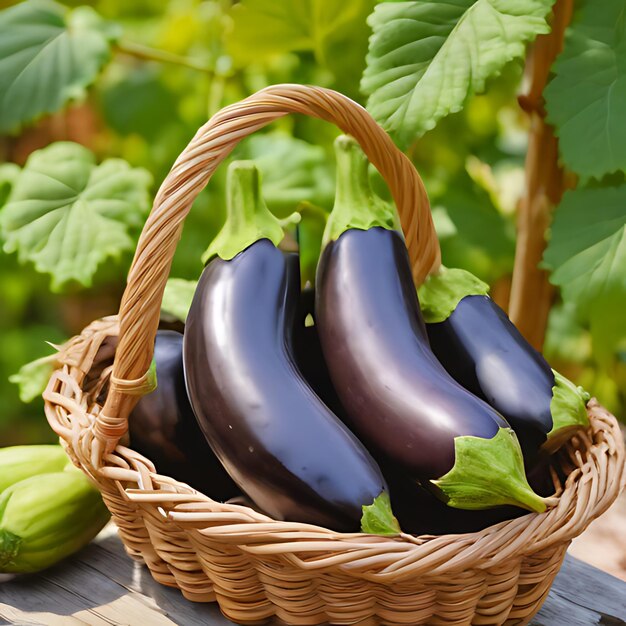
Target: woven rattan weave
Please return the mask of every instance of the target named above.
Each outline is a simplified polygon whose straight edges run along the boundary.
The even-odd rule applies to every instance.
[[[218,165],[243,137],[289,113],[302,113],[330,121],[356,138],[387,182],[398,208],[417,285],[439,264],[439,248],[424,187],[413,166],[363,108],[334,91],[298,85],[283,85],[265,89],[237,104],[226,107],[201,128],[174,165],[160,189],[138,245],[119,315],[94,322],[60,349],[56,369],[44,394],[47,418],[74,462],[97,482],[129,553],[145,562],[158,582],[179,588],[190,601],[218,601],[223,613],[240,624],[264,623],[274,617],[292,625],[338,624],[385,625],[454,624],[526,624],[541,606],[570,542],[613,502],[624,485],[624,441],[616,420],[593,399],[588,405],[591,427],[573,438],[558,455],[559,472],[554,472],[557,505],[544,513],[528,515],[469,534],[434,537],[402,535],[390,538],[357,534],[341,534],[310,525],[276,521],[242,505],[218,503],[172,479],[158,474],[150,461],[123,445],[129,413],[145,388],[164,287],[185,216]],[[98,401],[105,387],[108,391],[103,407]],[[561,485],[557,473],[568,477]]]

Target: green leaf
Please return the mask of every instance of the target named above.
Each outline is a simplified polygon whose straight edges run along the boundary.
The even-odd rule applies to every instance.
[[[99,99],[103,116],[109,128],[121,135],[137,134],[151,142],[150,147],[154,149],[154,143],[163,140],[164,130],[169,126],[180,124],[177,106],[179,98],[164,80],[163,68],[145,64],[145,66],[119,69],[116,64],[117,73],[107,72],[107,80],[98,83]]]
[[[616,187],[580,189],[566,192],[556,212],[551,229],[551,238],[544,255],[544,265],[553,271],[550,279],[553,284],[560,286],[565,300],[576,302],[579,312],[585,315],[591,310],[593,303],[616,294],[626,294],[626,184]]]
[[[388,493],[382,492],[379,496],[375,498],[372,504],[362,507],[363,513],[361,520],[361,530],[365,533],[386,536],[391,536],[400,534],[401,530],[400,526],[392,511],[390,499]]]
[[[42,394],[46,387],[54,369],[57,354],[49,355],[23,365],[17,373],[9,377],[9,381],[19,386],[20,400],[25,403],[29,403]]]
[[[0,165],[0,208],[5,203],[10,193],[12,187],[20,171],[20,167],[13,163],[4,163]]]
[[[598,11],[598,4],[589,0],[581,0],[571,25],[566,34],[564,49],[553,66],[554,77],[545,90],[548,121],[555,126],[562,158],[567,167],[582,176],[599,178],[606,174],[626,169],[626,5],[623,0],[606,0]]]
[[[513,223],[498,211],[487,192],[479,187],[464,171],[450,181],[444,193],[438,197],[433,198],[433,215],[441,246],[443,263],[449,267],[459,267],[467,270],[485,282],[491,283],[512,269],[515,250],[515,229]]]
[[[484,89],[486,81],[500,72],[508,61],[524,56],[526,44],[540,34],[550,32],[545,18],[555,0],[451,0],[439,2],[421,0],[409,2],[386,2],[378,4],[368,21],[373,30],[367,57],[367,65],[361,84],[363,92],[369,96],[367,107],[374,117],[405,146],[416,137],[433,128],[439,119],[462,108],[468,96]]]
[[[376,0],[300,0],[293,2],[286,0],[242,0],[232,11],[234,26],[233,32],[228,41],[229,50],[239,64],[244,65],[287,52],[313,52],[317,63],[330,70],[343,84],[348,84],[348,91],[358,86],[354,78],[362,71],[367,45],[368,32],[365,21]]]
[[[603,369],[616,375],[620,359],[624,358],[626,346],[626,326],[622,312],[626,310],[626,288],[615,287],[604,295],[594,300],[590,307],[589,318],[589,324],[592,340],[592,351],[595,362]],[[626,386],[622,386],[622,391],[626,391]]]
[[[329,158],[324,149],[281,132],[252,136],[243,147],[239,158],[253,160],[262,174],[263,188],[263,196],[270,210],[281,218],[292,212],[300,202],[306,201],[319,206],[330,206],[334,196],[334,178]]]
[[[109,159],[96,166],[94,154],[82,146],[68,142],[58,142],[32,154],[17,179],[6,204],[0,213],[0,229],[6,241],[4,248],[5,252],[17,252],[20,262],[32,261],[39,272],[51,274],[52,289],[56,292],[74,280],[88,287],[97,268],[108,257],[118,257],[122,251],[132,249],[135,242],[129,231],[141,225],[143,217],[149,207],[148,191],[152,181],[149,173],[139,168],[132,168],[122,159]]]
[[[169,278],[166,284],[165,290],[161,306],[161,310],[174,316],[185,323],[195,291],[198,282],[179,278]]]
[[[589,334],[580,323],[576,315],[576,308],[572,302],[555,305],[550,311],[546,336],[542,352],[550,364],[556,361],[572,362],[576,364],[583,364],[588,361],[591,354],[591,339]]]
[[[83,6],[70,11],[58,4],[44,0],[30,0],[4,10],[0,14],[0,132],[13,132],[47,113],[58,111],[69,101],[83,97],[85,90],[94,80],[102,68],[111,59],[111,44],[120,34],[116,26],[102,19],[91,7]]]

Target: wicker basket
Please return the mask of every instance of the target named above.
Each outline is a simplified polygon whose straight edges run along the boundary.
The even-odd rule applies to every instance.
[[[242,505],[218,503],[174,480],[157,474],[152,462],[119,443],[127,431],[127,416],[145,388],[163,291],[183,221],[193,202],[216,168],[242,138],[287,113],[302,113],[330,121],[355,137],[388,183],[399,211],[417,285],[439,264],[439,248],[422,182],[410,162],[362,107],[334,91],[297,85],[271,87],[219,112],[194,136],[163,183],[143,231],[129,276],[119,315],[95,322],[60,349],[57,367],[44,394],[47,418],[72,458],[98,485],[130,555],[144,560],[158,582],[179,588],[192,601],[217,601],[226,617],[240,624],[262,624],[274,617],[292,625],[341,624],[379,625],[462,624],[526,624],[543,603],[571,540],[614,501],[624,484],[624,442],[616,420],[594,400],[589,403],[590,429],[572,439],[560,453],[559,462],[567,482],[557,486],[557,505],[543,514],[530,514],[471,534],[417,537],[405,535],[389,538],[359,534],[342,534],[311,525],[275,521]],[[105,383],[109,389],[104,407],[97,403]]]

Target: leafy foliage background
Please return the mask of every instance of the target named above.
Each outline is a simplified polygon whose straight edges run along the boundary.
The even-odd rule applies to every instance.
[[[116,312],[132,252],[151,198],[179,152],[213,112],[267,85],[280,82],[311,83],[336,88],[364,104],[387,127],[421,172],[428,190],[446,264],[467,268],[491,284],[495,300],[506,307],[515,247],[515,214],[522,186],[528,120],[518,105],[526,43],[547,30],[552,0],[452,0],[448,2],[376,2],[372,0],[136,0],[96,0],[87,6],[76,0],[61,5],[43,0],[1,3],[0,17],[0,134],[0,270],[0,444],[53,440],[39,402],[21,403],[18,386],[8,381],[24,364],[51,353],[45,342],[60,343],[96,318]],[[607,0],[599,12],[589,0],[580,1],[546,94],[548,115],[560,135],[563,162],[578,176],[577,188],[567,193],[555,216],[545,261],[561,294],[551,314],[545,352],[552,365],[597,395],[623,418],[626,380],[626,183],[626,105],[626,2]],[[232,158],[255,158],[263,174],[268,206],[282,218],[306,200],[300,236],[308,274],[312,274],[324,214],[332,205],[334,186],[332,142],[337,130],[316,120],[288,117],[240,145]],[[201,271],[200,256],[223,222],[224,166],[199,197],[189,217],[172,268],[173,278],[194,280]],[[45,375],[46,360],[14,379],[27,399],[29,382]],[[189,290],[188,284],[179,281],[167,292],[175,310],[178,289]],[[388,195],[383,183],[373,174],[378,193]],[[60,258],[69,238],[72,254]]]

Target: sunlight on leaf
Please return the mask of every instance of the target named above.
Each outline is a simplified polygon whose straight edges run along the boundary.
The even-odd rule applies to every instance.
[[[566,34],[565,47],[553,67],[555,76],[544,91],[549,122],[555,125],[562,158],[567,167],[582,176],[600,178],[606,174],[626,169],[626,52],[626,3],[622,0],[605,0],[600,11],[596,2],[584,0],[576,4],[579,8]]]
[[[152,181],[150,174],[141,168],[132,168],[122,159],[109,159],[96,166],[94,154],[82,146],[69,142],[58,142],[32,154],[17,178],[5,206],[0,213],[0,230],[6,242],[4,248],[5,252],[17,252],[20,262],[32,261],[39,272],[51,274],[52,290],[58,291],[74,280],[88,287],[99,264],[109,257],[117,257],[122,251],[134,248],[134,241],[129,232],[131,228],[140,226],[149,207],[148,191]]]
[[[229,41],[229,50],[238,63],[247,64],[274,55],[290,52],[314,52],[317,63],[328,68],[342,81],[344,88],[353,82],[356,89],[358,83],[355,79],[364,67],[364,58],[367,48],[368,31],[365,20],[375,5],[375,0],[299,0],[295,3],[284,0],[242,0],[233,10],[234,29]]]
[[[385,2],[378,4],[368,21],[373,30],[361,87],[369,98],[367,107],[374,117],[405,146],[416,137],[433,128],[441,117],[461,110],[468,96],[484,89],[486,80],[497,75],[509,61],[524,56],[526,44],[540,34],[549,32],[546,16],[555,0],[454,0],[438,2],[420,0],[409,2]]]
[[[613,295],[626,292],[626,184],[617,187],[591,188],[566,192],[560,205],[556,210],[549,244],[544,254],[544,265],[552,271],[551,282],[561,288],[565,300],[575,302],[582,315],[590,310],[594,302],[602,302],[605,307],[609,305]]]
[[[25,403],[29,403],[42,394],[46,387],[54,369],[55,363],[57,356],[54,354],[49,356],[43,357],[23,365],[17,373],[9,377],[9,381],[18,385],[20,400]]]

